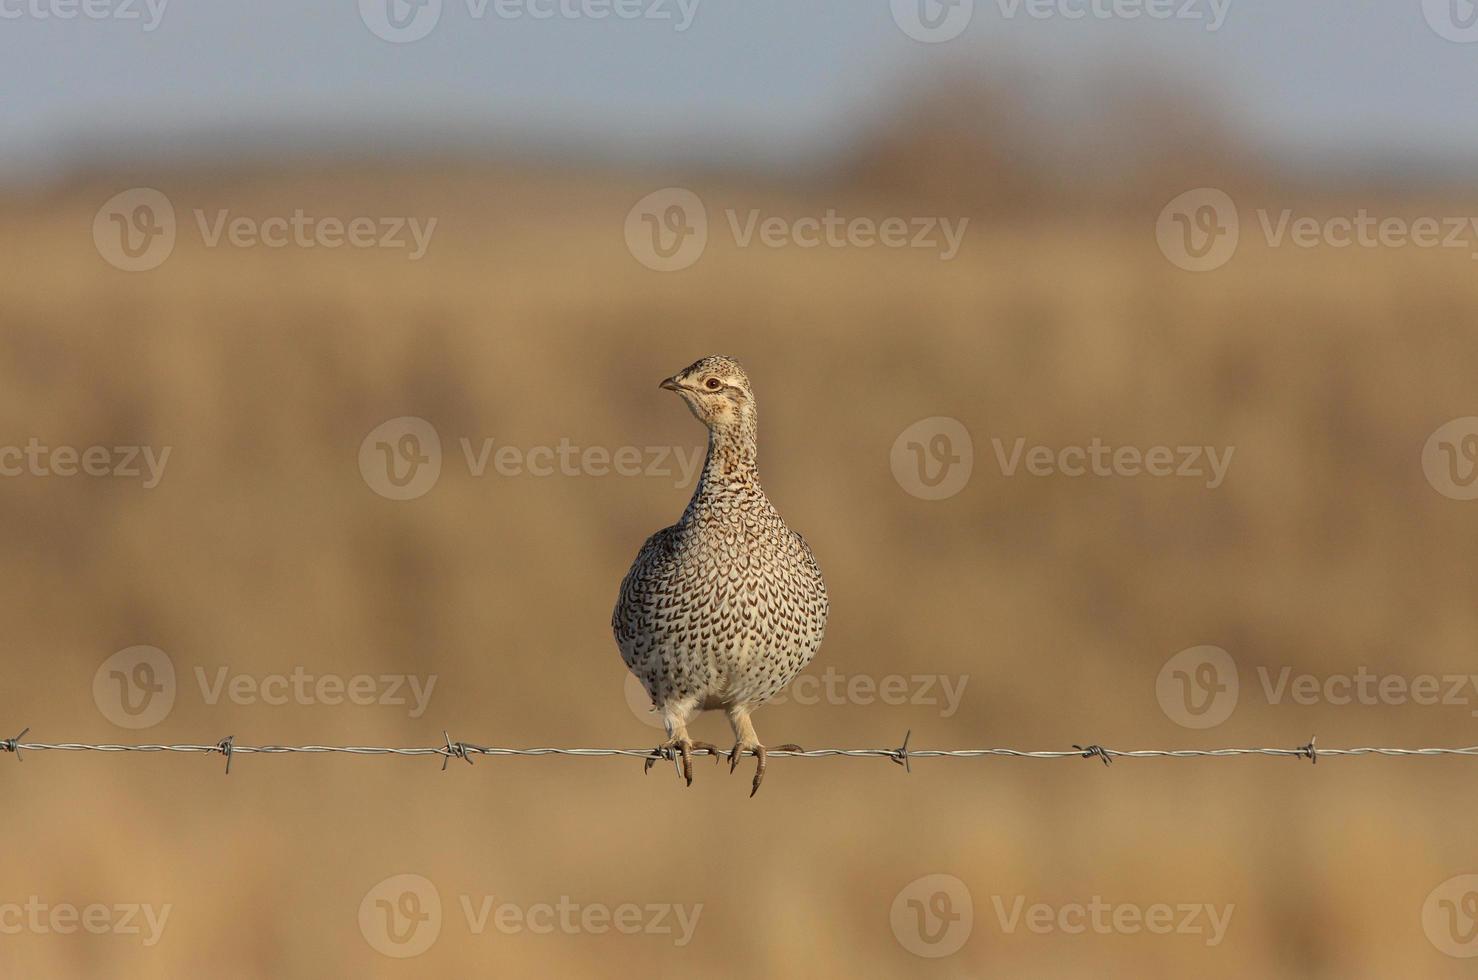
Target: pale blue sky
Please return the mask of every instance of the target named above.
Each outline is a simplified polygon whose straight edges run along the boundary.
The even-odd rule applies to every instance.
[[[821,156],[897,91],[899,80],[922,65],[1024,63],[1068,91],[1086,64],[1121,62],[1164,67],[1168,78],[1187,78],[1225,102],[1263,144],[1297,158],[1343,162],[1373,153],[1390,161],[1438,159],[1458,164],[1478,158],[1478,44],[1448,41],[1430,26],[1421,0],[1228,0],[1225,25],[1211,33],[1204,21],[1005,15],[1015,0],[979,0],[963,35],[944,44],[919,44],[896,25],[888,0],[699,0],[691,28],[679,34],[669,21],[473,17],[466,0],[446,0],[434,30],[422,40],[395,45],[373,35],[354,0],[169,0],[156,30],[145,32],[150,0],[0,0],[0,177],[43,176],[84,153],[145,157],[160,144],[174,151],[194,134],[258,133],[263,126],[286,127],[304,147],[333,136],[431,150],[451,132],[477,141],[516,131],[535,139],[578,139],[603,152],[659,160],[705,158],[784,163]],[[141,20],[36,17],[32,11],[70,2],[129,7]],[[1214,0],[1173,0],[1209,17]],[[1135,0],[1060,0],[1071,8]],[[1466,12],[1471,0],[1439,0]]]

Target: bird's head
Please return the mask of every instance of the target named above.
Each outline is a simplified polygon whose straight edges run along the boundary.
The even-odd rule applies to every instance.
[[[747,375],[738,362],[730,357],[715,355],[701,359],[660,383],[660,387],[678,393],[696,417],[713,432],[721,434],[752,432],[757,415],[754,395]]]

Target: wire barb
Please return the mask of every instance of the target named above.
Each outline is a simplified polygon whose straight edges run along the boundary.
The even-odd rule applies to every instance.
[[[1081,757],[1086,759],[1096,757],[1100,758],[1105,766],[1110,765],[1112,761],[1111,751],[1097,744],[1092,744],[1085,746],[1074,744],[1072,748],[1077,749],[1081,752]]]
[[[911,729],[906,732],[905,737],[901,746],[893,751],[891,759],[894,763],[903,765],[907,773],[911,773],[911,768],[909,750],[909,741],[911,737]]]
[[[1312,764],[1317,765],[1318,751],[1316,747],[1316,736],[1311,736],[1309,742],[1296,750],[1297,755],[1301,757],[1306,755],[1310,760]]]
[[[443,756],[442,772],[446,771],[449,761],[454,758],[462,759],[471,766],[473,762],[468,750],[478,750],[478,746],[470,746],[460,741],[454,742],[450,739],[448,732],[444,729],[443,733],[445,742],[444,748],[439,750]]]
[[[30,730],[29,725],[17,735],[10,739],[0,740],[0,751],[8,751],[15,754],[18,762],[24,762],[21,752],[21,748],[20,739],[24,737]]]
[[[231,765],[234,748],[234,735],[229,735],[216,743],[217,750],[223,753],[226,761],[225,770],[225,775],[229,775],[231,770]]]

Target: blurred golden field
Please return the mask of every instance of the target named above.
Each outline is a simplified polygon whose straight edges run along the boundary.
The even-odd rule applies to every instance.
[[[634,201],[669,184],[698,192],[716,228],[725,207],[779,214],[954,214],[947,203],[864,182],[783,185],[725,175],[451,164],[96,176],[0,203],[0,444],[172,446],[163,480],[19,475],[0,480],[7,534],[0,569],[7,604],[0,730],[36,741],[432,745],[450,737],[493,746],[650,746],[659,735],[630,709],[608,619],[619,581],[646,534],[676,519],[690,491],[673,476],[472,476],[458,443],[699,448],[703,430],[656,381],[709,352],[739,357],[758,387],[765,488],[818,554],[833,600],[828,638],[808,675],[945,677],[965,688],[953,715],[936,703],[782,703],[757,714],[762,739],[821,747],[911,747],[1150,748],[1477,744],[1474,704],[1270,704],[1257,673],[1442,675],[1472,672],[1478,505],[1440,496],[1422,475],[1421,448],[1438,425],[1476,412],[1478,285],[1468,250],[1270,248],[1246,221],[1234,261],[1209,274],[1177,270],[1156,247],[1155,214],[1180,186],[1141,209],[976,210],[958,258],[911,250],[740,246],[718,232],[693,268],[658,274],[632,259],[622,229]],[[0,935],[0,973],[7,977],[624,975],[1438,977],[1465,974],[1423,931],[1423,904],[1441,882],[1477,870],[1478,763],[1468,759],[1353,759],[971,760],[777,759],[756,799],[743,775],[700,759],[692,788],[633,759],[497,758],[441,768],[437,759],[238,755],[227,778],[219,756],[34,752],[0,761],[6,808],[0,903],[171,905],[160,939],[20,930]],[[247,214],[414,215],[439,219],[429,252],[203,247],[192,208]],[[1004,475],[991,442],[1083,446],[1096,436],[1110,445],[1235,447],[1225,484],[1178,478]],[[195,675],[435,675],[426,713],[391,705],[206,702]],[[1005,928],[998,907],[1089,902],[1232,906],[1226,936]],[[473,930],[462,906],[702,904],[693,935]],[[165,192],[181,216],[176,251],[155,271],[125,274],[100,259],[89,230],[101,201],[141,183]],[[366,433],[398,416],[424,417],[439,433],[446,458],[436,487],[416,500],[388,501],[368,488],[356,462]],[[174,711],[141,732],[116,727],[94,704],[93,675],[113,652],[142,643],[167,651],[180,677]],[[1162,664],[1198,644],[1224,647],[1238,663],[1242,695],[1230,719],[1205,731],[1176,725],[1155,697]],[[971,481],[946,501],[916,499],[892,476],[889,451],[904,428],[935,415],[960,420],[974,439]],[[975,904],[970,941],[947,959],[913,956],[889,923],[899,891],[929,873],[960,878]],[[377,953],[358,924],[366,892],[398,873],[433,881],[444,907],[438,939],[412,960]],[[1295,203],[1298,208],[1463,215],[1460,203],[1366,197]],[[722,717],[704,716],[693,735],[729,745]]]

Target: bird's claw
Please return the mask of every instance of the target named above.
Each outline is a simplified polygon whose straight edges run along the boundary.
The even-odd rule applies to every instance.
[[[767,757],[768,751],[804,752],[800,746],[793,743],[787,743],[767,750],[765,746],[756,744],[748,745],[737,743],[729,752],[731,774],[735,771],[738,761],[746,751],[754,755],[757,761],[756,769],[750,795],[751,799],[757,792],[762,783],[767,767]]]
[[[654,749],[651,755],[644,760],[644,774],[649,773],[653,765],[660,759],[673,760],[678,773],[689,787],[692,783],[692,766],[691,755],[693,751],[701,750],[706,751],[715,758],[716,764],[721,751],[715,746],[706,742],[696,742],[686,739],[670,739]]]

